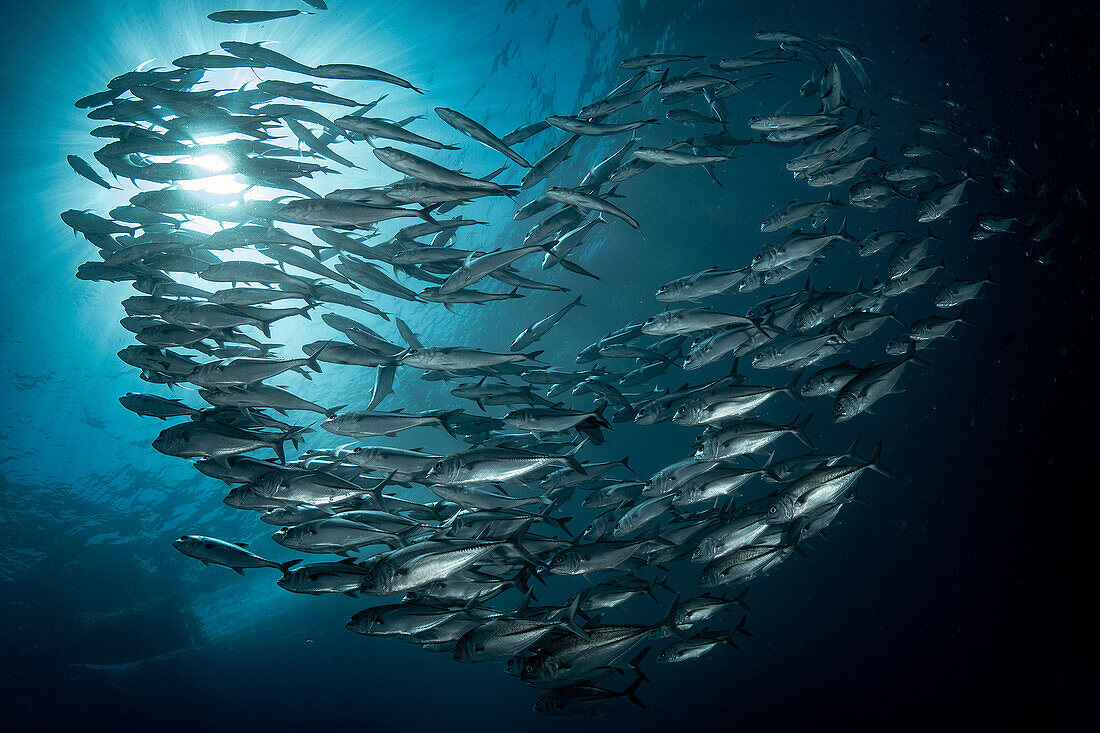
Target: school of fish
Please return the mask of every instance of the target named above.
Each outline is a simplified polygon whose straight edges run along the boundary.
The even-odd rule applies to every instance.
[[[540,692],[534,710],[554,715],[594,712],[618,698],[638,704],[648,651],[658,664],[695,660],[748,638],[746,584],[799,553],[851,503],[868,472],[890,477],[874,439],[841,453],[816,452],[807,423],[825,433],[829,424],[861,418],[934,361],[934,345],[968,326],[964,305],[996,285],[991,272],[952,273],[943,259],[955,244],[935,232],[948,217],[972,219],[971,239],[1027,237],[1021,250],[1041,264],[1058,229],[1058,218],[963,212],[970,187],[1049,201],[1052,185],[1029,176],[994,132],[973,129],[976,111],[951,98],[924,104],[893,94],[875,96],[859,46],[840,37],[757,32],[760,51],[718,60],[692,53],[649,53],[618,61],[625,80],[601,99],[502,134],[451,108],[424,106],[454,132],[440,141],[416,132],[420,117],[385,118],[388,95],[429,98],[415,83],[370,66],[290,58],[263,44],[230,41],[162,68],[130,70],[75,104],[97,122],[94,161],[68,156],[75,173],[121,196],[107,216],[71,209],[61,219],[99,250],[76,274],[84,280],[133,283],[121,324],[137,341],[117,354],[152,386],[183,388],[190,400],[151,392],[124,394],[120,404],[139,415],[174,421],[151,446],[230,486],[224,503],[271,526],[275,542],[307,559],[272,560],[230,540],[188,533],[174,543],[185,556],[237,571],[274,568],[277,585],[291,593],[352,595],[370,602],[346,623],[356,635],[397,638],[466,663],[491,662]],[[597,280],[613,287],[615,272],[590,272],[576,261],[598,228],[624,225],[643,232],[649,212],[631,212],[629,178],[661,175],[664,166],[694,166],[716,183],[736,175],[740,148],[770,145],[795,182],[796,199],[762,215],[758,252],[698,273],[669,272],[646,319],[610,328],[605,336],[571,357],[536,350],[540,338],[586,311],[580,296],[546,309],[545,317],[501,336],[497,350],[433,342],[385,309],[396,299],[469,317],[476,306]],[[614,442],[616,423],[673,424],[696,435],[694,453],[670,456],[652,476],[635,476],[628,461],[585,461],[585,448]],[[373,393],[330,407],[271,383],[289,372],[307,377],[356,368],[374,370]],[[470,249],[460,243],[486,224],[449,213],[484,198],[534,222],[523,241]],[[800,284],[825,257],[844,247],[867,259],[858,287],[833,291]],[[779,66],[809,78],[774,115],[738,115],[737,98],[761,84],[780,84]],[[500,157],[500,169],[479,176],[433,162],[433,153],[484,145]],[[394,380],[416,375],[453,384],[450,405],[406,404]],[[576,146],[613,137],[606,157],[578,182],[554,175]],[[909,210],[913,227],[850,233],[847,211]],[[271,324],[300,317],[330,333],[294,348],[271,342]],[[453,439],[447,453],[402,447],[390,438],[434,429]],[[875,145],[886,118],[870,111],[881,103],[910,140],[895,155]],[[215,23],[255,23],[300,15],[298,10],[213,12]],[[391,184],[366,188],[341,187],[341,177],[360,169],[391,175]],[[257,81],[238,89],[216,88],[209,80],[232,69],[251,69]],[[249,193],[212,193],[189,183],[228,174]],[[928,315],[907,324],[894,315],[898,298],[922,299]],[[856,343],[880,338],[883,358],[860,364],[847,357]],[[351,440],[343,447],[300,449],[316,430]],[[1085,206],[1079,190],[1058,190],[1056,206]],[[723,305],[758,289],[760,298],[742,313]],[[800,415],[784,422],[762,417],[764,405]],[[381,323],[398,329],[399,343],[377,333]],[[648,616],[632,600],[654,602]]]

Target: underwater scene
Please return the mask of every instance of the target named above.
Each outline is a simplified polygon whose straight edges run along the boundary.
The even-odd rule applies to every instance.
[[[1100,692],[1091,556],[1095,510],[1096,238],[1099,9],[1088,3],[645,0],[413,0],[402,4],[346,0],[51,0],[6,4],[4,55],[5,259],[0,604],[5,730],[234,730],[417,730],[930,729],[1040,721],[1077,729]]]

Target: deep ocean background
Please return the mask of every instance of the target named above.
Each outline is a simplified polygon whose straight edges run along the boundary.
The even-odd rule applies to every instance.
[[[46,1],[5,5],[2,49],[0,242],[5,270],[0,341],[0,695],[6,731],[77,723],[88,729],[308,729],[445,730],[672,729],[915,728],[991,725],[1033,716],[1072,721],[1099,693],[1092,551],[1096,508],[1097,227],[1085,215],[1079,242],[1060,244],[1046,267],[1024,258],[1022,237],[970,243],[965,228],[990,205],[976,190],[965,213],[942,230],[954,236],[943,257],[960,276],[980,276],[990,262],[1000,284],[966,309],[975,326],[931,351],[932,369],[909,371],[903,393],[884,402],[877,413],[835,429],[819,416],[809,429],[822,448],[842,450],[857,435],[886,442],[883,459],[898,478],[865,480],[869,505],[848,508],[828,540],[752,584],[752,640],[700,663],[647,669],[655,683],[641,689],[648,711],[619,703],[599,717],[549,721],[529,712],[536,695],[492,665],[463,666],[397,641],[359,639],[342,628],[362,600],[288,595],[266,574],[203,568],[172,550],[171,539],[189,532],[250,539],[274,556],[285,557],[254,522],[223,507],[221,485],[148,447],[163,424],[127,413],[116,401],[126,391],[152,391],[114,356],[130,337],[117,323],[128,286],[76,281],[72,272],[95,252],[57,219],[68,208],[110,209],[109,198],[70,171],[63,156],[94,151],[89,122],[71,102],[152,57],[165,61],[233,39],[277,38],[287,55],[370,64],[424,83],[429,101],[391,92],[394,118],[435,103],[455,107],[503,132],[552,113],[568,114],[624,79],[617,60],[638,53],[675,49],[722,59],[759,48],[754,31],[779,28],[809,35],[835,31],[862,47],[876,94],[894,90],[932,106],[945,93],[978,109],[973,128],[995,128],[1027,171],[1080,188],[1096,206],[1099,12],[1083,2],[636,2],[332,2],[328,13],[250,28],[218,27],[203,16],[226,7],[301,7],[300,3]],[[669,278],[711,266],[741,266],[761,243],[758,220],[775,206],[808,192],[781,169],[785,151],[755,147],[721,169],[722,189],[699,171],[650,171],[624,186],[619,204],[639,217],[648,245],[621,224],[611,223],[581,261],[607,284],[573,283],[590,307],[545,342],[548,355],[573,353],[614,326],[656,310],[651,292]],[[462,317],[397,311],[435,341],[502,347],[527,323],[566,302],[564,294],[538,294]],[[608,443],[607,457],[626,451],[642,474],[682,457],[690,438],[624,428]],[[731,100],[734,121],[773,110],[796,94],[808,65],[793,65],[775,82]],[[855,287],[854,259],[837,255],[812,273],[821,287]],[[369,389],[370,379],[333,370],[324,380],[329,404],[343,392]],[[883,138],[902,142],[913,117],[883,107]],[[427,389],[406,377],[392,406],[426,407]],[[598,156],[590,143],[566,165],[577,179]],[[899,208],[876,216],[875,226],[910,225],[911,212]],[[852,217],[850,229],[870,232],[872,217]],[[519,149],[541,155],[545,138]],[[909,303],[909,319],[928,313]]]

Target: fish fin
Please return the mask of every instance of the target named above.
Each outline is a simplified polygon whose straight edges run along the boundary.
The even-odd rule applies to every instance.
[[[439,416],[440,425],[452,438],[456,438],[455,431],[450,421],[464,413],[463,409],[456,409],[454,410],[448,411]]]
[[[747,603],[744,602],[745,597],[749,591],[749,587],[747,587],[731,602],[743,608],[746,612],[750,612],[751,610]]]
[[[566,629],[580,638],[586,641],[590,641],[590,634],[585,630],[576,623],[575,619],[580,609],[580,605],[587,593],[587,589],[584,589],[577,593],[569,606],[561,623]]]
[[[576,458],[571,455],[561,457],[563,460],[570,469],[582,475],[588,476],[588,473],[584,467]]]
[[[800,404],[804,404],[804,401],[797,388],[798,383],[802,377],[805,370],[805,368],[801,368],[795,375],[783,391],[793,399]]]
[[[746,629],[745,626],[748,616],[744,615],[738,624],[736,628],[731,632],[731,636],[738,633],[749,637],[753,637],[756,635]]]
[[[657,625],[658,629],[666,629],[670,631],[676,636],[683,640],[688,638],[684,631],[675,623],[676,613],[679,607],[680,595],[678,592],[674,597],[665,615]]]
[[[867,466],[873,470],[888,478],[894,478],[894,473],[881,464],[880,458],[883,443],[880,441],[877,445],[867,463]]]
[[[800,420],[798,420],[791,425],[792,432],[800,441],[812,450],[814,449],[813,444],[805,434],[804,430],[812,417],[811,413]]]
[[[522,540],[532,522],[528,521],[524,523],[504,541],[504,544],[531,566],[534,567],[539,567],[539,561],[522,545]]]

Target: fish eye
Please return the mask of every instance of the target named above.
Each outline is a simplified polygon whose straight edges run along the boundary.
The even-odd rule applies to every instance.
[[[551,560],[552,564],[556,564],[561,563],[563,559],[562,556],[556,556]]]
[[[762,360],[763,358],[763,354],[764,353],[760,352],[755,355],[754,359],[757,360]]]
[[[526,672],[531,673],[535,670],[534,669],[532,665],[526,665],[524,669],[525,669]]]
[[[773,514],[777,513],[777,507],[773,505],[769,509],[769,514]]]

